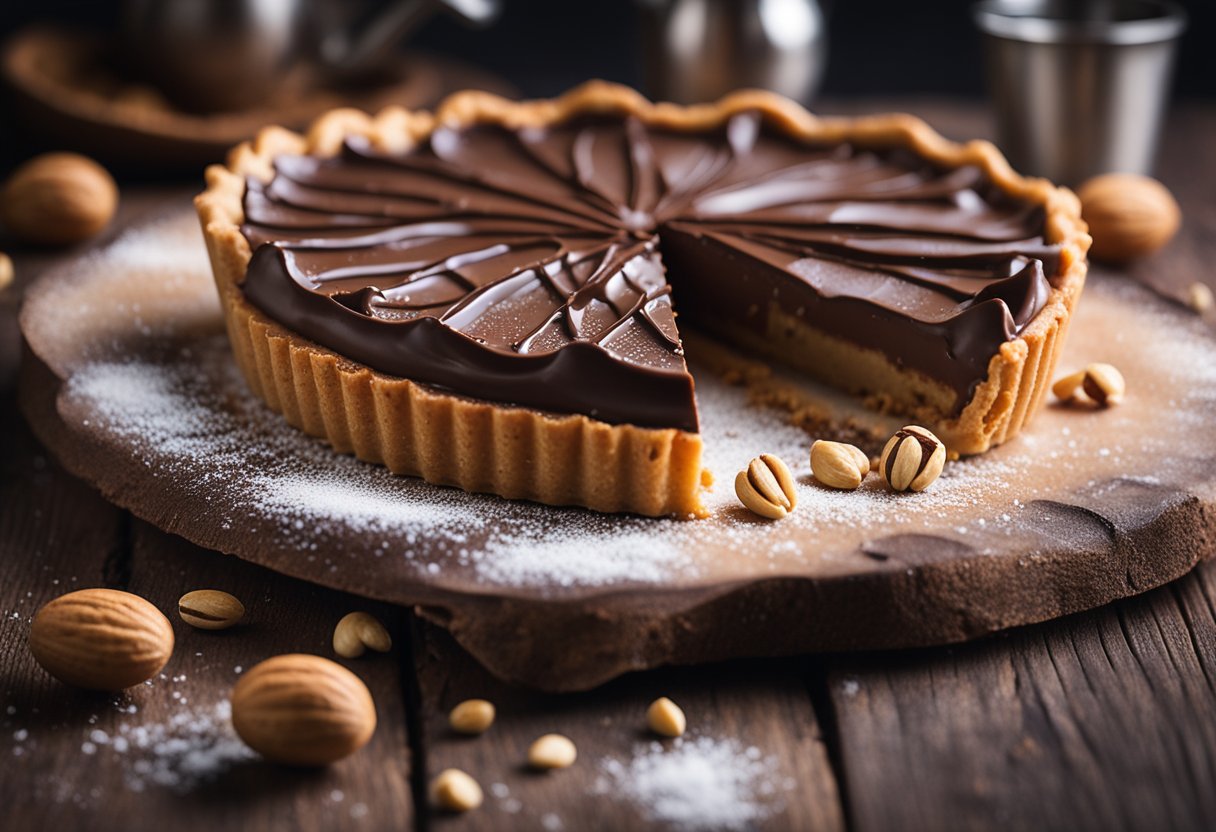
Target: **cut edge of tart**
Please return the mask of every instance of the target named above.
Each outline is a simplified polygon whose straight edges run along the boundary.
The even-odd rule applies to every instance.
[[[272,126],[231,151],[227,165],[207,169],[207,189],[196,202],[236,360],[253,391],[292,425],[325,440],[337,450],[434,483],[556,505],[579,505],[600,511],[693,517],[705,515],[700,495],[711,479],[701,466],[702,436],[689,430],[606,422],[581,414],[565,414],[477,399],[370,369],[277,323],[248,301],[242,289],[253,252],[242,230],[247,179],[269,182],[277,156],[335,157],[348,139],[359,137],[379,153],[406,153],[441,125],[459,129],[485,123],[513,129],[550,126],[587,115],[630,115],[655,128],[680,131],[713,130],[738,113],[758,112],[768,125],[795,140],[814,145],[848,144],[879,151],[904,148],[943,170],[975,165],[999,192],[1044,209],[1043,239],[1059,249],[1058,269],[1044,304],[1014,338],[1004,341],[988,361],[987,375],[956,416],[932,407],[934,381],[894,366],[882,352],[867,350],[780,314],[769,315],[768,333],[731,333],[742,347],[799,365],[798,355],[834,356],[835,373],[847,375],[852,367],[881,382],[883,396],[932,425],[953,454],[979,454],[1017,434],[1044,398],[1070,317],[1084,283],[1089,239],[1075,195],[1044,180],[1019,177],[990,142],[948,142],[915,116],[885,115],[856,118],[817,118],[795,103],[763,91],[740,91],[714,104],[684,107],[650,102],[628,87],[593,81],[553,100],[516,102],[478,91],[458,93],[443,101],[434,114],[390,108],[373,117],[350,109],[334,110],[317,120],[305,136]]]

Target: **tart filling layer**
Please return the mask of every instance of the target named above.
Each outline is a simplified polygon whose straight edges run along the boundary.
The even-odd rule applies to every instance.
[[[356,135],[334,156],[278,155],[270,179],[247,178],[241,231],[253,251],[241,290],[254,307],[293,332],[375,370],[485,400],[589,417],[608,423],[697,431],[695,402],[675,319],[713,331],[766,337],[777,321],[792,321],[885,357],[948,391],[942,416],[957,416],[968,404],[1002,344],[1018,338],[1047,302],[1061,270],[1061,246],[1045,242],[1045,209],[998,189],[978,166],[940,167],[908,150],[870,149],[855,143],[813,144],[786,135],[757,111],[742,111],[705,130],[666,128],[629,115],[583,115],[541,126],[515,127],[494,123],[439,127],[408,153],[384,153]],[[787,356],[796,366],[814,366],[815,356]]]

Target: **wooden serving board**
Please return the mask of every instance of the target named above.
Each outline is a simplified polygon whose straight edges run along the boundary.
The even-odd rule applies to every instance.
[[[142,518],[190,540],[320,584],[418,608],[500,677],[555,691],[588,688],[627,671],[664,664],[811,651],[886,648],[954,642],[1104,604],[1170,582],[1216,550],[1216,335],[1195,316],[1120,278],[1092,278],[1073,326],[1061,368],[1108,360],[1122,369],[1130,385],[1126,404],[1106,412],[1047,406],[1025,436],[980,458],[948,464],[944,476],[923,495],[892,495],[873,477],[855,494],[824,490],[809,477],[807,413],[856,424],[879,436],[894,426],[833,394],[777,375],[734,387],[707,372],[697,374],[709,465],[718,477],[709,520],[693,522],[601,515],[475,495],[399,477],[340,455],[289,427],[247,393],[231,361],[196,219],[184,204],[130,230],[96,253],[46,275],[29,291],[21,322],[29,359],[22,363],[21,401],[33,428],[68,468]],[[798,478],[800,508],[784,522],[761,523],[736,506],[730,482],[748,458],[766,450],[786,458]],[[752,405],[757,398],[783,405],[775,409]]]

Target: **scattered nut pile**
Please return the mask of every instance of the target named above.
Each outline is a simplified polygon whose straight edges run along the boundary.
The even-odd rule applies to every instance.
[[[910,424],[901,429],[886,444],[878,467],[882,478],[893,491],[923,491],[941,475],[946,459],[945,444],[926,428]],[[785,463],[773,454],[764,454],[750,461],[748,468],[738,473],[735,483],[736,493],[741,503],[755,514],[766,519],[779,520],[796,509],[797,501],[794,479]],[[859,447],[845,443],[818,439],[811,447],[810,456],[812,475],[823,486],[840,490],[856,490],[871,472],[871,460]]]
[[[288,766],[326,766],[350,755],[370,742],[377,725],[376,705],[367,686],[356,674],[330,659],[310,654],[287,654],[270,657],[244,672],[230,696],[233,729],[247,745],[268,760]],[[43,668],[66,684],[93,690],[118,691],[149,680],[168,663],[175,644],[172,624],[154,605],[139,596],[123,591],[97,588],[72,592],[50,601],[36,612],[30,631],[30,650]],[[177,603],[181,621],[198,629],[216,631],[231,629],[242,621],[247,610],[238,598],[220,589],[199,589],[184,594]],[[356,658],[369,649],[385,653],[391,649],[391,636],[381,622],[367,612],[357,611],[344,616],[334,628],[334,651],[345,658]],[[449,767],[433,779],[430,790],[434,804],[455,813],[477,809],[485,799],[478,781],[464,771]],[[574,741],[560,733],[548,733],[537,738],[527,750],[526,763],[536,771],[554,771],[575,765],[578,755]],[[453,732],[470,736],[485,734],[494,724],[497,708],[486,699],[468,699],[457,704],[448,715]],[[657,735],[670,738],[682,736],[688,724],[683,710],[666,696],[652,701],[645,713],[646,725]],[[777,482],[789,481],[788,469]]]
[[[244,742],[271,761],[298,766],[325,765],[350,755],[369,741],[376,727],[376,712],[370,692],[358,676],[333,661],[316,655],[291,654],[272,657],[254,666],[239,679],[231,694],[233,727]],[[151,679],[169,661],[176,641],[171,623],[151,602],[129,592],[101,588],[76,591],[53,599],[37,611],[32,622],[29,643],[34,659],[49,673],[69,685],[92,690],[118,691]],[[178,614],[183,622],[197,629],[217,631],[232,628],[241,622],[247,610],[237,597],[217,589],[199,589],[187,593],[178,600]],[[334,650],[345,658],[361,655],[367,647],[384,653],[391,648],[391,638],[383,625],[366,611],[345,616],[334,630]],[[485,729],[493,719],[493,707],[488,719],[477,713]]]
[[[483,792],[478,782],[466,772],[455,768],[449,768],[444,770],[430,782],[430,796],[435,805],[448,811],[462,813],[477,809],[483,802]],[[577,761],[577,748],[571,739],[561,734],[551,733],[537,738],[527,750],[527,764],[536,771],[551,771],[570,767]],[[495,714],[495,705],[484,699],[471,699],[457,704],[449,713],[449,723],[453,730],[461,734],[474,735],[481,734],[492,725]],[[663,737],[672,738],[679,737],[685,732],[687,723],[684,711],[668,697],[660,697],[652,702],[646,712],[646,722],[651,731]]]
[[[937,480],[943,471],[947,457],[946,445],[931,431],[922,426],[908,425],[896,432],[886,443],[877,466],[879,474],[890,490],[897,492],[917,492],[925,490]],[[797,507],[795,481],[787,465],[774,454],[761,454],[736,476],[735,491],[742,505],[761,518],[779,521]],[[818,440],[811,445],[810,461],[812,477],[824,487],[841,490],[857,490],[870,474],[872,461],[860,448],[843,442]],[[1097,410],[1119,405],[1125,395],[1127,383],[1118,369],[1107,363],[1092,363],[1083,369],[1060,378],[1052,387],[1053,394],[1064,403],[1091,405]]]
[[[1092,363],[1084,369],[1067,375],[1056,381],[1052,388],[1053,395],[1063,402],[1073,404],[1087,402],[1099,408],[1107,408],[1119,404],[1124,398],[1126,387],[1125,381],[1119,370],[1110,364],[1100,363]]]

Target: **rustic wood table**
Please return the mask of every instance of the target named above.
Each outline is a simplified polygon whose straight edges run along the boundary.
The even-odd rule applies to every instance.
[[[1216,564],[1205,564],[1173,584],[1107,607],[965,645],[892,653],[820,656],[660,670],[626,677],[589,693],[549,697],[506,686],[479,668],[442,632],[411,613],[314,586],[196,547],[131,517],[61,470],[25,424],[14,399],[21,350],[14,320],[22,291],[43,268],[80,253],[15,252],[18,282],[0,296],[0,795],[5,829],[347,829],[445,828],[545,830],[711,828],[810,829],[1216,829]],[[325,771],[289,770],[260,762],[231,735],[225,711],[228,691],[244,667],[282,651],[328,654],[334,622],[354,609],[368,609],[390,625],[396,642],[392,652],[345,662],[369,683],[377,704],[379,727],[369,747]],[[162,675],[117,697],[70,690],[42,672],[26,648],[30,619],[39,606],[63,592],[90,586],[120,587],[148,598],[175,621],[177,650]],[[1145,278],[1176,294],[1216,263],[1216,107],[1180,107],[1168,130],[1161,174],[1185,207],[1184,234],[1164,253],[1139,266]],[[173,613],[178,596],[197,587],[224,587],[244,600],[250,616],[239,630],[213,634],[188,628]],[[474,774],[486,790],[485,806],[463,817],[436,812],[425,797],[427,780],[452,765]],[[655,750],[644,730],[645,705],[664,694],[685,708],[693,731],[687,741]],[[569,735],[578,745],[579,761],[569,770],[536,776],[521,765],[530,740],[552,730]],[[496,702],[500,719],[479,739],[458,738],[446,726],[447,709],[474,695]],[[983,134],[985,121],[976,111],[940,102],[900,102],[954,136]],[[120,224],[185,191],[144,187],[125,191]]]

